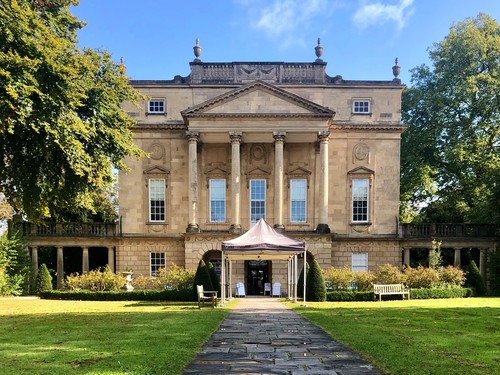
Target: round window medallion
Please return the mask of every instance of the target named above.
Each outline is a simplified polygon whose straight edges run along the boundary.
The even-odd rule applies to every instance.
[[[363,143],[358,143],[360,144],[355,145],[353,150],[354,156],[357,160],[362,160],[366,159],[369,153],[369,146]]]

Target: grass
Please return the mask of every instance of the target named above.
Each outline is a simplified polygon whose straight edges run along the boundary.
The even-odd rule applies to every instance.
[[[203,308],[199,310],[196,304],[183,303],[137,302],[108,302],[62,301],[9,298],[0,300],[0,374],[136,374],[181,374],[183,369],[195,356],[203,344],[216,329],[229,312],[229,308]]]
[[[457,299],[368,302],[341,302],[309,303],[306,308],[290,303],[294,310],[325,330],[334,338],[350,347],[378,366],[386,373],[399,375],[408,374],[416,375],[425,374],[500,374],[500,298],[469,298]]]

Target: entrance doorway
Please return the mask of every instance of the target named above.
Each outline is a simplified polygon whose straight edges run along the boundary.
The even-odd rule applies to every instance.
[[[248,295],[264,295],[264,289],[265,283],[269,283],[271,271],[271,261],[261,260],[251,260],[245,262],[246,274],[246,287]]]

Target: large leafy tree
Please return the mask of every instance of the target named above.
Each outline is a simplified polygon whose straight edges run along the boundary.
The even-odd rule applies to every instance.
[[[0,188],[16,212],[24,214],[31,220],[39,220],[62,211],[94,210],[96,199],[113,183],[113,168],[124,169],[123,158],[127,156],[142,156],[142,151],[133,145],[131,128],[135,124],[120,107],[124,101],[136,102],[140,95],[129,85],[123,66],[112,61],[109,52],[77,48],[77,31],[85,25],[70,13],[69,6],[78,4],[77,0],[7,0],[0,3]]]
[[[433,68],[423,65],[412,70],[411,86],[403,93],[403,121],[409,126],[402,139],[402,166],[401,189],[403,220],[412,218],[412,209],[420,205],[425,207],[420,213],[420,220],[440,222],[500,223],[500,151],[500,29],[497,22],[485,14],[479,14],[477,18],[469,18],[452,26],[449,33],[442,42],[434,44],[429,53]]]

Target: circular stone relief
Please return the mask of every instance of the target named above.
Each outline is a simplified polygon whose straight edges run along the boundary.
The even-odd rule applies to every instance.
[[[366,159],[370,151],[368,145],[363,143],[358,143],[360,144],[355,145],[353,151],[354,157],[358,160],[362,160]]]
[[[156,160],[162,159],[165,153],[165,150],[163,146],[157,143],[156,143],[152,145],[151,146],[149,150],[149,151],[151,159]]]

